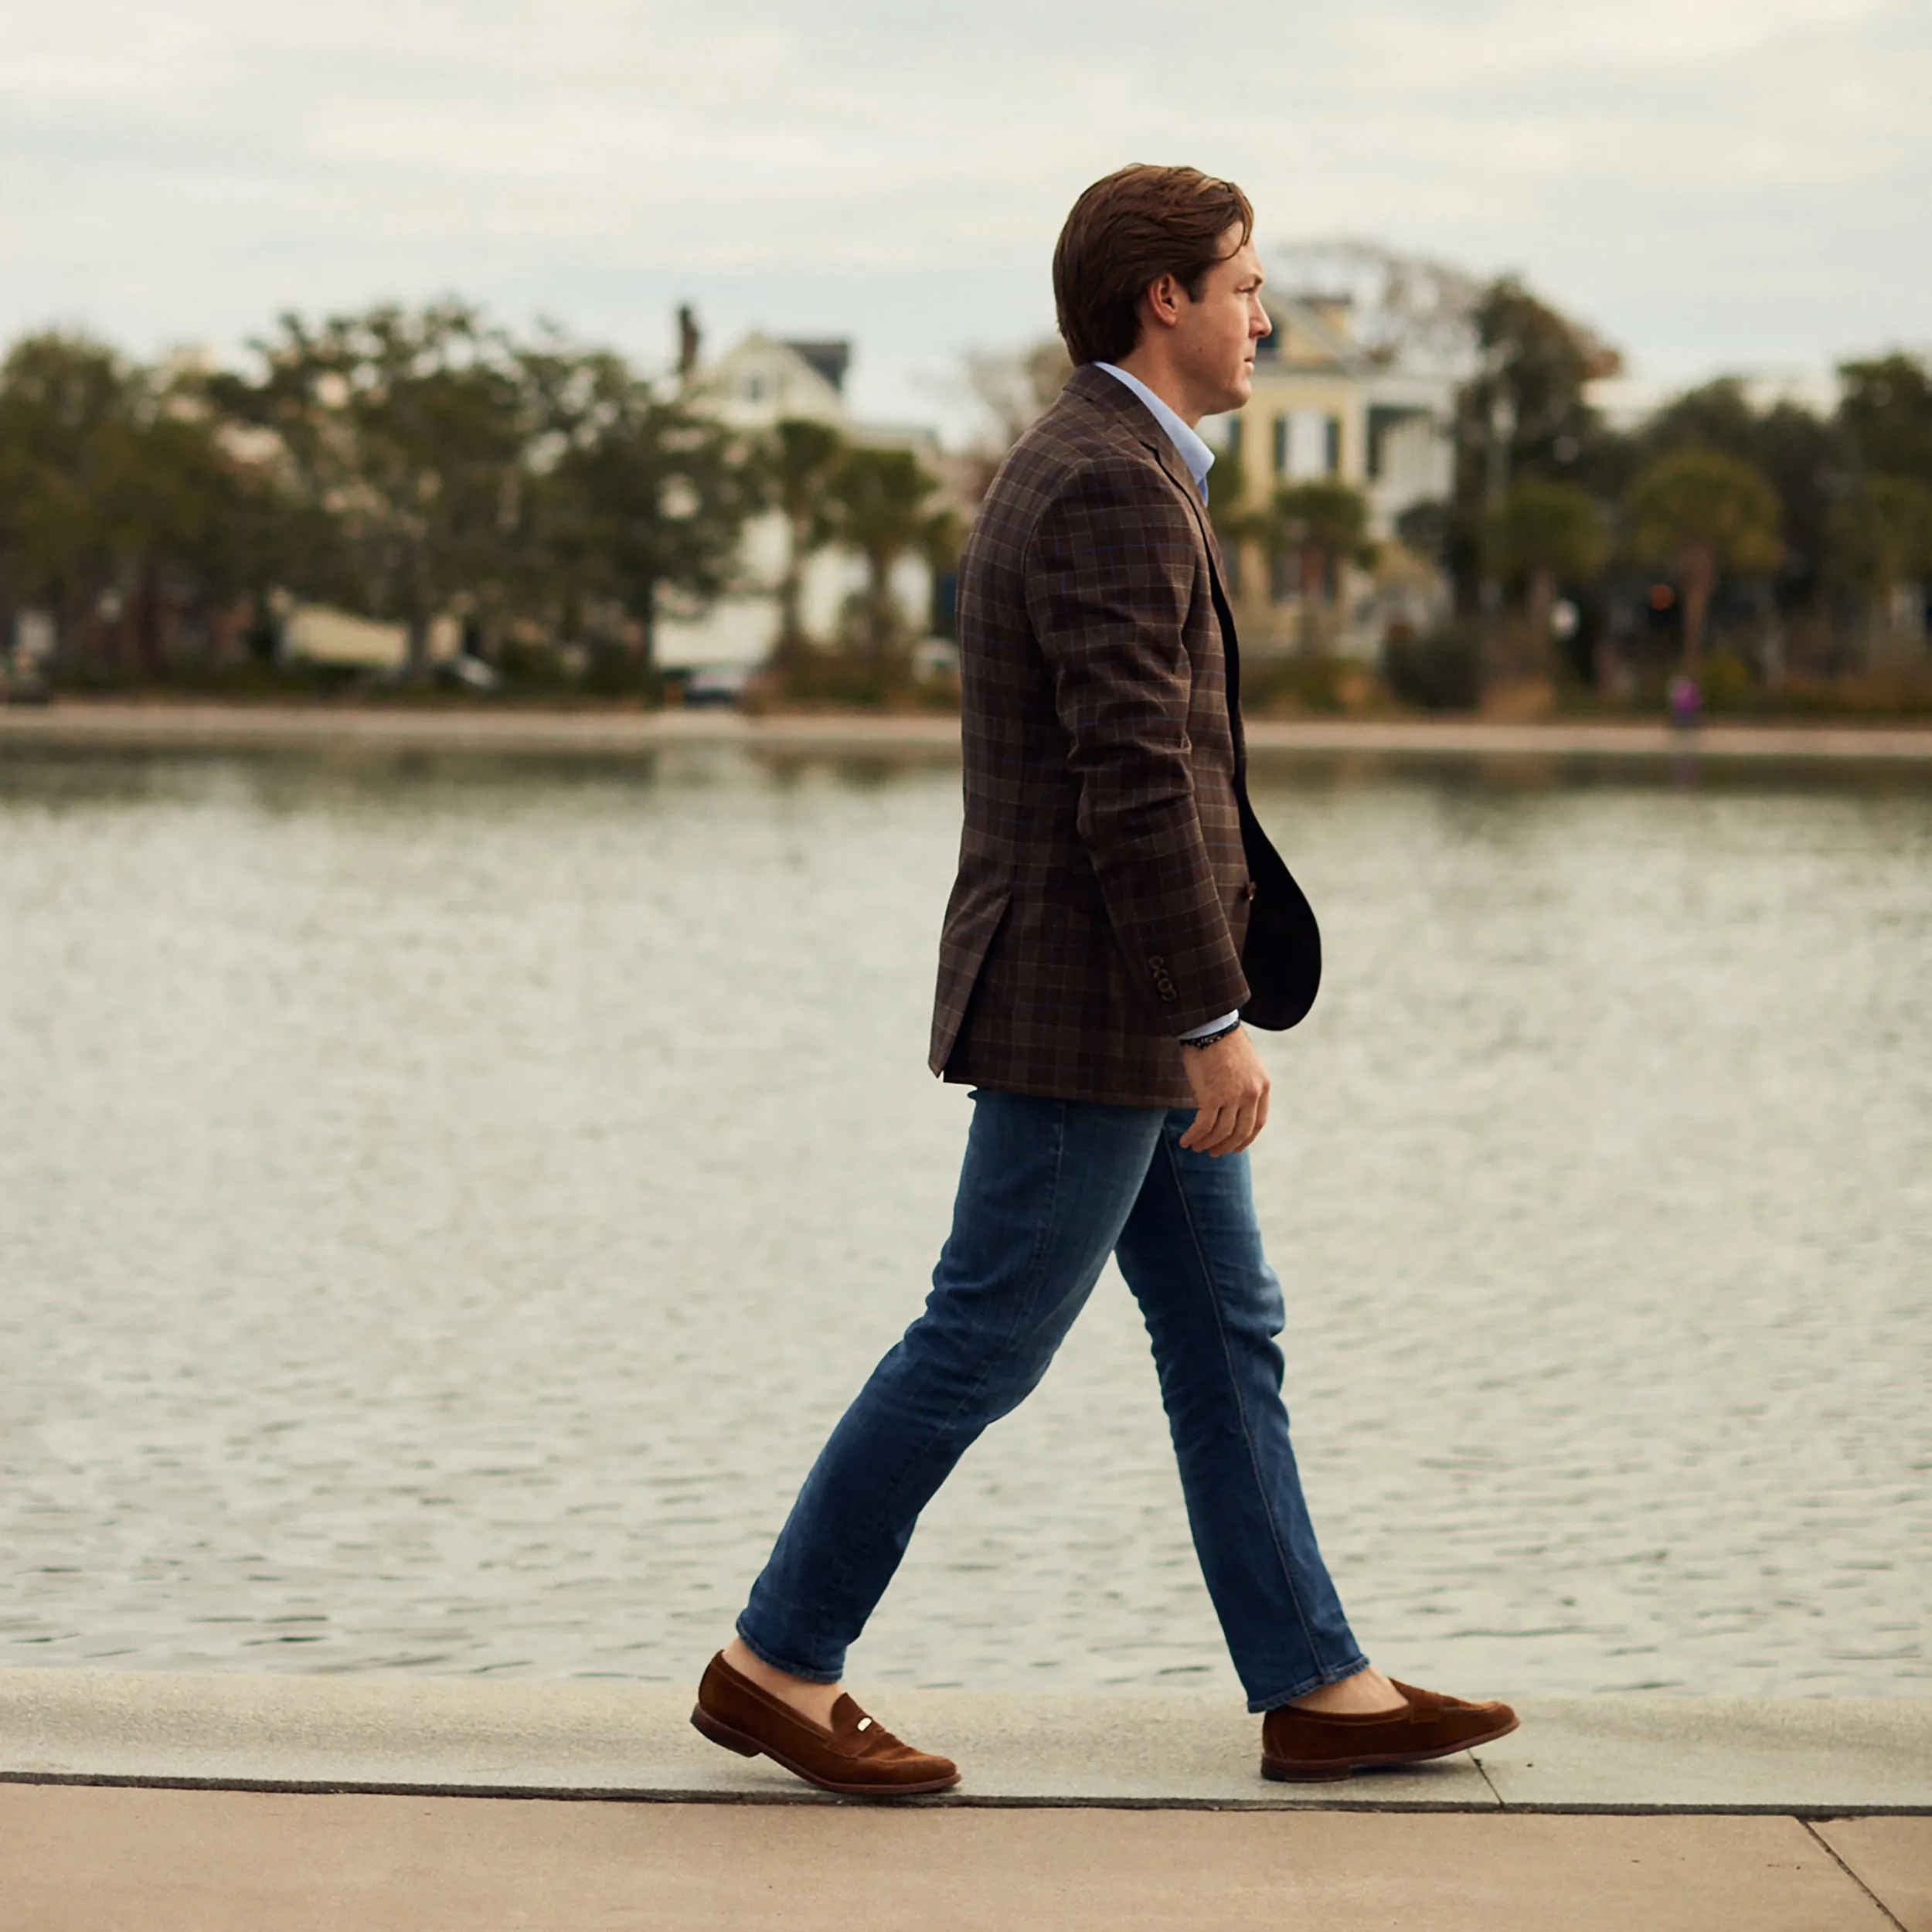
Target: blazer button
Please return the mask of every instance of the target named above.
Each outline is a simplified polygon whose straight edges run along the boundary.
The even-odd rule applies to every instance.
[[[1258,888],[1256,882],[1250,879],[1245,884],[1241,896],[1244,900],[1253,901],[1257,896]]]

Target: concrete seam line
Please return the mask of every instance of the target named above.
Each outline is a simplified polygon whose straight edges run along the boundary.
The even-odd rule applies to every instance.
[[[842,1796],[806,1789],[739,1792],[659,1787],[527,1786],[354,1780],[0,1772],[0,1784],[149,1790],[223,1791],[296,1795],[361,1795],[585,1802],[737,1806],[876,1805],[879,1801]],[[948,1794],[891,1801],[896,1806],[935,1808],[1170,1811],[1268,1813],[1312,1811],[1490,1816],[1498,1809],[1492,1804],[1437,1801],[1285,1801],[1264,1797],[1247,1798],[984,1796]]]
[[[1803,1828],[1869,1900],[1896,1932],[1907,1932],[1907,1928],[1835,1848],[1817,1829],[1815,1823],[1810,1817],[1799,1817],[1797,1821]]]

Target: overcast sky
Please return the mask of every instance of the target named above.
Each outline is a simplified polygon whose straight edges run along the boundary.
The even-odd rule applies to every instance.
[[[1923,0],[1368,0],[1333,5],[958,0],[0,0],[0,333],[53,321],[83,324],[144,355],[184,341],[230,349],[288,305],[311,311],[458,291],[519,323],[541,313],[655,363],[669,352],[671,305],[695,301],[713,343],[750,327],[855,338],[857,400],[870,413],[933,417],[961,349],[1020,340],[1051,325],[1048,257],[1065,209],[1087,182],[1129,159],[1187,161],[1240,181],[1257,203],[1261,240],[1363,236],[1489,272],[1509,267],[1623,348],[1640,376],[1672,383],[1733,367],[1811,366],[1932,334],[1932,2]]]

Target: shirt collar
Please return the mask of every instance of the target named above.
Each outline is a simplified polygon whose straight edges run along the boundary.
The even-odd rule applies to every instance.
[[[1207,499],[1207,474],[1216,458],[1213,449],[1166,403],[1136,377],[1115,365],[1100,361],[1095,364],[1130,389],[1148,410],[1168,437],[1188,469],[1204,502]]]

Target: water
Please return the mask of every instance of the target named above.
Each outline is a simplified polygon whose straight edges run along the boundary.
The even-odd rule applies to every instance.
[[[968,1103],[922,1070],[934,939],[957,825],[950,767],[781,764],[696,748],[612,764],[412,757],[20,756],[0,771],[0,1664],[690,1677],[723,1637],[812,1452],[872,1362],[917,1308],[946,1216]],[[1925,1621],[1932,1536],[1932,787],[1304,764],[1263,781],[1260,803],[1324,915],[1331,978],[1308,1026],[1267,1045],[1277,1100],[1255,1165],[1264,1221],[1290,1298],[1290,1400],[1316,1519],[1360,1636],[1389,1668],[1473,1694],[1660,1688],[1724,1695],[1932,1694]],[[1111,1272],[1040,1393],[981,1444],[935,1505],[853,1668],[864,1683],[1234,1685],[1189,1549],[1143,1335]]]

